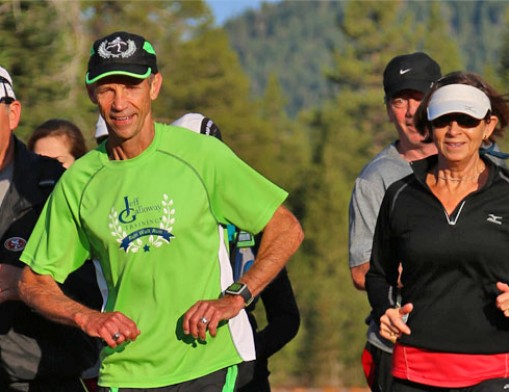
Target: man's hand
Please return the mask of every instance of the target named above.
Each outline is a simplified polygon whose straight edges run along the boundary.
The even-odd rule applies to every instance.
[[[499,282],[497,282],[496,285],[497,288],[501,293],[497,296],[496,301],[496,307],[503,312],[503,313],[506,318],[509,317],[509,285],[505,283]]]
[[[212,337],[216,336],[219,323],[224,320],[228,320],[236,316],[244,306],[244,299],[240,296],[226,295],[218,300],[200,301],[196,303],[185,313],[183,321],[183,330],[186,335],[190,335],[203,341],[206,340],[207,329]]]
[[[351,270],[351,276],[354,286],[357,290],[366,290],[365,285],[365,277],[368,271],[369,271],[370,265],[369,261],[364,263],[357,266],[351,267],[350,272]]]
[[[392,341],[393,343],[403,334],[410,335],[411,331],[404,320],[407,316],[413,309],[413,305],[409,303],[400,308],[393,308],[387,309],[384,315],[380,319],[380,332],[381,336],[388,340]]]
[[[10,300],[20,300],[17,287],[22,272],[22,268],[21,268],[7,264],[0,264],[0,304]]]
[[[127,341],[134,341],[140,333],[140,332],[135,323],[125,315],[119,312],[110,312],[102,313],[94,310],[78,313],[75,317],[77,325],[86,333],[91,336],[101,338],[109,346],[113,348]]]
[[[103,313],[89,308],[77,302],[64,294],[53,278],[49,275],[41,275],[34,272],[28,265],[23,270],[18,286],[21,299],[31,307],[50,320],[79,328],[89,335],[103,339],[110,347],[114,347],[128,340],[135,340],[140,333],[135,323],[123,314],[119,312],[111,312]]]

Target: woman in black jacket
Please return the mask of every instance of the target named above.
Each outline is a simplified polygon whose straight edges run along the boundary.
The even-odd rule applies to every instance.
[[[396,342],[393,357],[394,392],[439,391],[463,391],[500,390],[509,385],[509,337],[509,264],[507,258],[509,248],[509,172],[495,165],[483,156],[482,143],[502,133],[509,120],[509,108],[504,99],[476,74],[457,72],[445,76],[434,85],[419,107],[415,120],[417,128],[437,146],[438,154],[413,163],[413,174],[393,184],[386,192],[377,222],[370,270],[367,276],[367,289],[370,302],[381,323],[380,328],[382,336]],[[394,293],[401,278],[401,308],[397,303]],[[401,276],[398,268],[402,264]]]

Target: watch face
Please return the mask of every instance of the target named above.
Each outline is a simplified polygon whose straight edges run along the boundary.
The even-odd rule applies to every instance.
[[[237,292],[238,292],[242,289],[243,285],[244,284],[238,283],[234,283],[228,287],[228,291]]]
[[[252,295],[247,286],[247,285],[239,282],[235,282],[228,287],[225,292],[226,294],[237,295],[241,296],[244,300],[245,304],[245,307],[249,305],[253,299]]]

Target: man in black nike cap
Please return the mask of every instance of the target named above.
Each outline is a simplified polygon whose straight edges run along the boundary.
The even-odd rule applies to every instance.
[[[356,180],[350,203],[349,218],[349,263],[354,286],[360,290],[365,290],[365,275],[369,268],[374,230],[380,206],[386,190],[392,183],[413,172],[409,162],[424,158],[437,152],[434,144],[426,143],[414,126],[414,114],[424,96],[430,89],[434,82],[441,77],[440,66],[429,56],[421,51],[394,57],[387,65],[383,74],[383,84],[385,95],[385,105],[389,121],[393,123],[397,131],[398,139],[383,150],[364,167]],[[391,364],[392,343],[382,338],[379,333],[378,321],[368,317],[367,322],[369,326],[367,336],[367,343],[362,356],[364,371],[369,385],[372,391],[390,392],[392,383]]]

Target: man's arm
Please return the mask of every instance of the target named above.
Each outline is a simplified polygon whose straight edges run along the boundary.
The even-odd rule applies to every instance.
[[[23,270],[18,286],[20,298],[29,306],[50,320],[79,328],[92,337],[98,337],[104,340],[111,348],[128,340],[135,340],[140,332],[137,328],[135,323],[120,312],[109,312],[103,313],[89,308],[77,302],[65,295],[52,277],[48,275],[41,275],[34,272],[28,265]]]
[[[20,300],[17,288],[18,282],[21,275],[22,268],[8,264],[0,264],[0,304],[12,300]]]
[[[351,276],[354,287],[359,290],[365,290],[365,276],[370,267],[369,261],[371,254],[371,250],[376,222],[381,202],[383,198],[384,190],[377,182],[371,182],[362,178],[358,178],[355,183],[352,193],[349,208],[349,263],[351,272]]]
[[[293,214],[282,205],[276,211],[273,216],[264,229],[259,248],[253,266],[238,280],[247,285],[253,296],[257,296],[273,280],[286,264],[291,256],[296,252],[304,237],[302,229],[299,223]]]
[[[252,295],[256,296],[275,278],[298,248],[304,237],[302,229],[297,219],[286,207],[280,205],[263,230],[263,234],[257,256],[252,266],[239,281],[247,285]],[[205,341],[207,328],[212,336],[216,335],[219,322],[236,316],[245,305],[242,296],[226,295],[218,300],[204,301],[199,301],[188,310],[184,316],[183,327],[185,333]],[[201,319],[207,319],[205,324]]]

